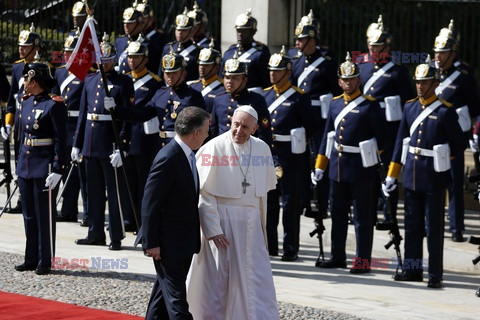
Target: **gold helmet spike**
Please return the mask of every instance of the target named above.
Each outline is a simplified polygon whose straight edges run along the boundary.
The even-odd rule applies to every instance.
[[[233,56],[232,59],[237,60],[238,58],[238,53],[239,52],[235,51]]]
[[[209,44],[209,46],[210,50],[214,49],[214,39],[212,38]]]
[[[170,45],[169,52],[170,55],[174,55],[174,52],[173,47],[174,46]]]
[[[425,64],[430,65],[431,61],[430,53],[429,55],[428,53],[426,60],[425,59]]]
[[[188,15],[188,10],[186,6],[185,5],[183,15]]]
[[[285,47],[283,44],[280,52],[280,54],[282,57],[286,55],[286,52]]]
[[[34,57],[34,62],[40,62],[41,57],[40,56],[38,50],[36,50],[36,53]]]
[[[107,33],[105,31],[104,34],[102,38],[102,42],[109,42],[109,37]]]
[[[253,8],[249,8],[245,11],[247,12],[245,13],[247,17],[251,17],[252,9]]]
[[[75,32],[75,36],[78,37],[80,36],[80,29],[81,28],[77,27]]]
[[[193,10],[194,11],[198,11],[200,8],[198,5],[197,1],[194,1]]]
[[[310,9],[309,13],[307,14],[309,15],[307,15],[311,22],[312,21],[313,21],[315,17],[314,18],[313,9]]]
[[[454,30],[454,21],[455,20],[451,19],[449,24],[448,28],[452,33]]]
[[[133,8],[136,8],[138,4],[136,0],[135,0],[132,5]]]
[[[35,27],[33,22],[32,22],[29,30],[31,33],[35,33]]]

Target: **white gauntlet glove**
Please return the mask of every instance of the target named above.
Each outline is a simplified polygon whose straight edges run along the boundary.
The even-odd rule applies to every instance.
[[[385,180],[386,181],[382,183],[382,190],[386,198],[387,196],[387,199],[390,195],[388,194],[395,189],[397,185],[395,181],[395,178],[388,176],[387,176]]]
[[[53,189],[55,188],[61,179],[62,175],[57,173],[53,173],[53,172],[49,174],[46,179],[45,187]]]
[[[71,157],[72,161],[79,162],[80,162],[81,158],[80,153],[80,149],[75,147],[73,147],[71,153]]]
[[[115,168],[117,168],[123,165],[119,149],[116,149],[109,157],[111,161],[110,160],[111,165]],[[124,151],[124,157],[128,156],[127,155],[126,151],[125,153]]]
[[[105,97],[104,100],[104,108],[109,111],[111,110],[109,109],[114,109],[116,106],[115,102],[113,97]]]
[[[2,138],[4,139],[2,140],[8,140],[9,137],[11,132],[12,128],[10,125],[6,125],[0,129]]]
[[[323,178],[324,170],[320,169],[315,169],[315,171],[311,173],[311,180],[313,185],[315,185]]]

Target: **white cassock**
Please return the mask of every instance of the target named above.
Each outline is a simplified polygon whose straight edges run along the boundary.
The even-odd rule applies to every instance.
[[[231,132],[227,132],[210,141],[197,152],[197,164],[200,180],[200,198],[199,207],[202,232],[202,241],[200,253],[194,256],[187,280],[187,297],[190,312],[196,320],[225,320],[256,319],[260,320],[279,319],[278,308],[265,232],[267,204],[267,192],[275,188],[277,182],[272,158],[269,146],[259,139],[251,137],[243,146],[233,143]],[[223,233],[229,241],[230,245],[227,249],[217,249],[215,243],[206,239]],[[229,159],[236,156],[242,159],[247,159],[251,149],[250,167],[243,161],[239,161],[243,171]],[[244,179],[250,184],[243,193],[242,183]],[[229,157],[225,166],[225,156]],[[224,163],[220,162],[223,155]]]

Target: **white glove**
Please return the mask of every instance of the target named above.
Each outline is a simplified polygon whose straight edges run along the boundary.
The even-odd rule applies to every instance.
[[[472,151],[473,152],[477,152],[479,151],[478,142],[478,135],[474,134],[473,135],[473,139],[470,139],[469,141],[470,147]]]
[[[382,190],[386,198],[387,196],[387,199],[390,195],[388,194],[396,188],[395,178],[391,177],[392,176],[387,176],[385,180],[386,181],[382,183]]]
[[[113,97],[105,97],[104,100],[104,108],[109,111],[111,110],[109,109],[114,109],[116,106],[115,102]]]
[[[320,169],[315,169],[315,171],[311,173],[311,180],[313,185],[315,185],[323,178],[324,170]]]
[[[54,172],[50,173],[46,179],[45,187],[53,189],[55,188],[61,179],[62,175],[57,173],[52,173]]]
[[[115,168],[117,168],[123,165],[119,149],[116,149],[109,157],[111,161],[110,160],[111,165]],[[128,156],[127,155],[125,151],[124,153],[124,157]]]
[[[80,162],[81,158],[80,155],[80,149],[75,147],[73,147],[71,153],[71,157],[72,161],[79,162]]]
[[[5,126],[0,129],[2,138],[4,139],[2,140],[8,140],[9,137],[12,129],[11,125],[7,125]]]

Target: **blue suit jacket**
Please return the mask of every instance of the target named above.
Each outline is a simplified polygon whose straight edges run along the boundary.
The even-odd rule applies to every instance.
[[[179,144],[173,138],[166,146],[161,149],[155,158],[149,174],[142,203],[142,225],[143,247],[147,249],[159,246],[161,257],[170,258],[187,257],[199,252],[200,246],[200,228],[198,206],[199,193],[195,186],[192,171],[187,158]]]

